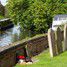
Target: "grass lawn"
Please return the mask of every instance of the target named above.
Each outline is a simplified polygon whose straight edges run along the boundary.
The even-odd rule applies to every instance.
[[[47,50],[43,52],[39,55],[32,58],[36,59],[39,60],[39,61],[30,65],[22,65],[18,64],[14,67],[67,67],[67,51],[62,53],[62,54],[59,55],[53,58],[50,57],[49,52],[48,50]]]

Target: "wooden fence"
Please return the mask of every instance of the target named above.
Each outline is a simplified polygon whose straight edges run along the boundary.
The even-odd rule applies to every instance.
[[[67,25],[65,25],[64,28],[63,33],[59,27],[55,30],[57,31],[54,31],[51,29],[48,30],[48,40],[50,53],[50,56],[53,57],[57,55],[58,55],[64,51],[66,51],[67,49]]]

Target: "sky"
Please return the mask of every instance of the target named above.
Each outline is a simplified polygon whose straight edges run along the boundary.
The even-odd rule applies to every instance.
[[[0,0],[3,5],[5,5],[7,0]]]

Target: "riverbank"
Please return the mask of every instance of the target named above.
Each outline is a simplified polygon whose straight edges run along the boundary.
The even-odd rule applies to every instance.
[[[60,55],[53,58],[51,58],[49,54],[49,50],[47,50],[38,55],[32,58],[39,60],[38,62],[32,64],[24,65],[20,64],[16,64],[16,66],[14,67],[67,67],[67,51],[61,54]]]

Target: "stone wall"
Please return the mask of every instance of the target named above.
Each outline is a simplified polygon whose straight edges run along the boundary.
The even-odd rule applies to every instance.
[[[31,40],[27,42],[27,50],[29,54],[29,56],[34,56],[40,53],[48,47],[47,36],[45,36]]]
[[[23,54],[24,56],[24,48],[26,48],[27,54],[31,57],[40,53],[44,50],[45,50],[45,47],[46,49],[48,45],[47,36],[47,35],[39,37],[26,41],[23,42],[21,41],[8,46],[2,47],[0,49],[0,67],[13,67],[16,63],[16,59],[17,53]]]
[[[24,49],[23,51],[24,46],[15,46],[17,47],[12,47],[5,50],[1,52],[0,53],[0,67],[13,67],[16,63],[16,58],[17,54],[16,56],[17,52],[23,53],[21,54],[24,54]]]

